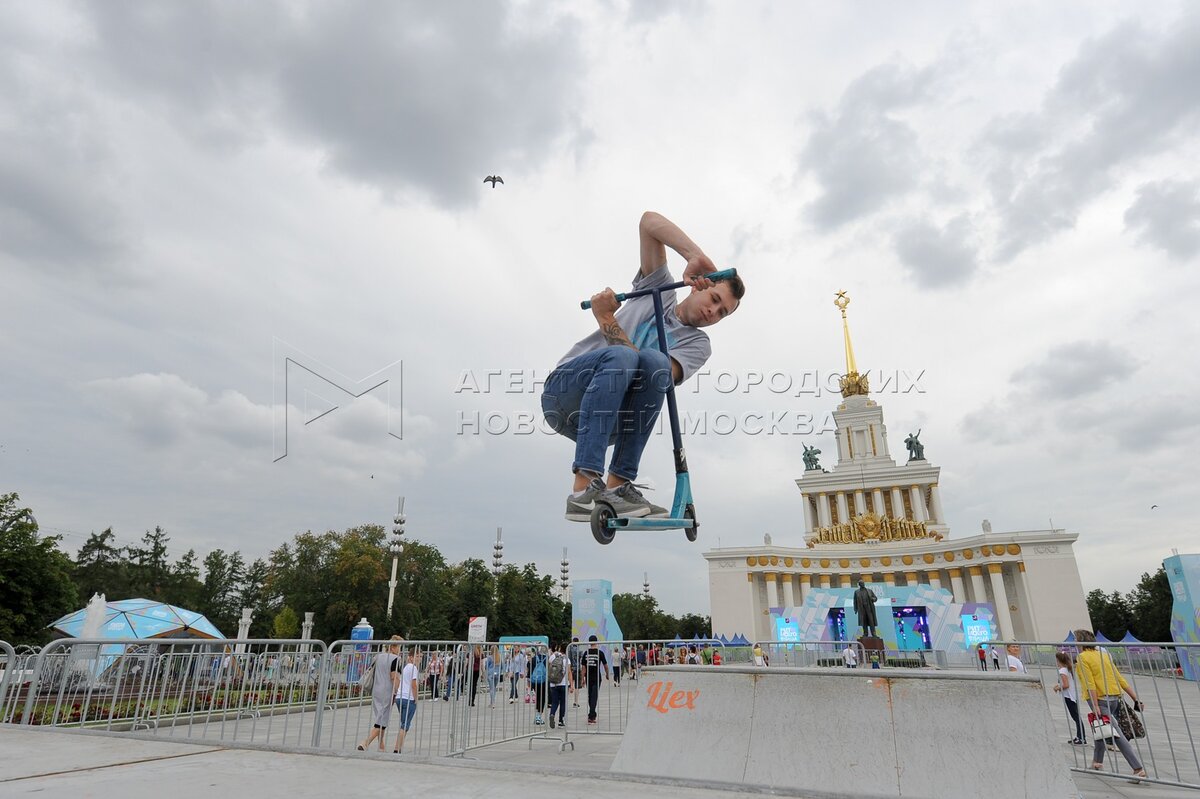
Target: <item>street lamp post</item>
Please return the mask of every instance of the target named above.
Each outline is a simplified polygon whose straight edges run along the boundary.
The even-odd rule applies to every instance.
[[[567,555],[567,548],[564,547],[560,571],[561,578],[560,580],[563,602],[569,602],[569,561]]]
[[[392,529],[392,539],[388,547],[392,554],[391,578],[389,582],[389,591],[387,609],[387,617],[391,617],[394,604],[395,590],[398,584],[397,575],[398,559],[403,550],[403,536],[405,532],[405,517],[403,513],[405,499],[402,495],[398,501],[398,508],[394,520],[394,525]]]
[[[503,558],[502,527],[497,527],[496,541],[493,547],[492,573],[498,582],[502,570]]]

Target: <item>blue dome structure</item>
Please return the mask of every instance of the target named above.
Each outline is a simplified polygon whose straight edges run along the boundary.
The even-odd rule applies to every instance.
[[[225,639],[224,635],[202,614],[154,600],[135,598],[107,602],[99,637],[107,639],[199,638],[206,639]],[[48,626],[67,637],[78,637],[82,634],[87,612],[85,608],[63,616]]]

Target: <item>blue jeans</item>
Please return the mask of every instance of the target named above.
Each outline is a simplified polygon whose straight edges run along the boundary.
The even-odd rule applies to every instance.
[[[407,732],[410,728],[417,709],[417,705],[416,700],[397,698],[396,703],[400,717],[400,729]]]
[[[629,481],[636,479],[640,460],[672,382],[670,358],[657,349],[636,350],[619,344],[579,355],[553,371],[545,383],[542,399],[544,417],[553,430],[577,442],[572,470],[603,474],[606,449],[610,445],[615,446],[608,472]]]

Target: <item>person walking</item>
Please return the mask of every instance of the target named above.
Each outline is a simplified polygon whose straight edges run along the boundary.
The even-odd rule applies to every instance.
[[[614,687],[619,687],[621,683],[622,663],[621,648],[613,646],[611,652],[612,658],[611,662],[612,676]]]
[[[556,643],[547,665],[547,674],[549,689],[549,725],[552,729],[565,724],[566,701],[568,692],[573,691],[572,676],[569,658],[565,654],[561,643]]]
[[[477,645],[472,648],[470,658],[469,704],[469,708],[475,706],[481,674],[483,667],[483,654],[481,646]]]
[[[411,727],[416,711],[418,691],[419,670],[415,663],[415,651],[409,651],[405,660],[405,664],[400,674],[398,690],[396,696],[396,705],[400,712],[399,729],[393,750],[394,754],[401,754],[406,734]]]
[[[437,700],[439,696],[440,681],[442,673],[444,661],[443,654],[439,651],[433,651],[430,655],[428,670],[428,676],[430,687],[430,692],[432,699]]]
[[[1074,745],[1086,745],[1086,735],[1079,708],[1079,697],[1078,690],[1074,676],[1074,665],[1069,654],[1059,651],[1055,656],[1058,667],[1058,682],[1054,687],[1055,692],[1060,693],[1069,716],[1075,726],[1075,736],[1068,742]]]
[[[1123,691],[1133,700],[1135,711],[1144,711],[1144,706],[1138,699],[1130,684],[1119,671],[1108,653],[1097,648],[1095,636],[1091,630],[1074,630],[1074,638],[1081,651],[1077,659],[1077,670],[1081,692],[1087,697],[1092,714],[1089,718],[1100,720],[1107,716],[1111,721],[1111,739],[1125,758],[1133,772],[1134,777],[1145,778],[1147,774],[1131,744],[1123,735],[1117,722]],[[1106,738],[1098,736],[1093,729],[1094,747],[1092,769],[1102,771]]]
[[[535,695],[536,710],[534,724],[539,725],[545,724],[542,713],[546,708],[548,686],[547,685],[547,658],[544,647],[540,647],[531,660],[532,666],[529,678],[530,685]]]
[[[986,648],[984,644],[979,644],[977,651],[979,666],[981,671],[987,671],[986,654]]]
[[[394,699],[399,689],[400,677],[397,666],[400,648],[398,642],[403,640],[399,635],[393,635],[385,651],[376,654],[373,659],[373,676],[371,688],[373,719],[373,724],[367,738],[356,746],[359,751],[365,751],[377,738],[379,751],[385,751],[386,730],[388,726]]]
[[[489,708],[494,708],[499,684],[502,678],[502,673],[499,660],[499,650],[497,646],[492,646],[489,650],[484,662],[484,672],[487,680],[489,697]]]
[[[602,670],[606,681],[609,677],[609,666],[605,653],[598,645],[598,638],[594,634],[589,637],[589,645],[582,657],[582,667],[585,673],[584,677],[588,693],[588,725],[598,724],[598,716],[597,709]]]
[[[573,637],[571,643],[568,647],[568,656],[570,663],[574,681],[574,686],[573,707],[580,707],[578,702],[579,694],[582,685],[583,675],[581,667],[583,648],[577,637]]]
[[[508,671],[510,683],[509,703],[514,704],[519,697],[520,682],[521,678],[525,676],[526,664],[526,656],[521,648],[517,647],[508,664]]]
[[[1000,670],[1000,654],[995,645],[991,645],[990,652],[994,670]]]

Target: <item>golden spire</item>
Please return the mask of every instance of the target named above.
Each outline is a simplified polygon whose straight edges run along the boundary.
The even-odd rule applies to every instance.
[[[867,375],[860,375],[857,370],[852,346],[846,311],[850,301],[844,290],[836,293],[834,303],[840,310],[843,322],[846,366],[846,372],[839,382],[839,387],[844,398],[856,395],[867,395],[869,391]]]

